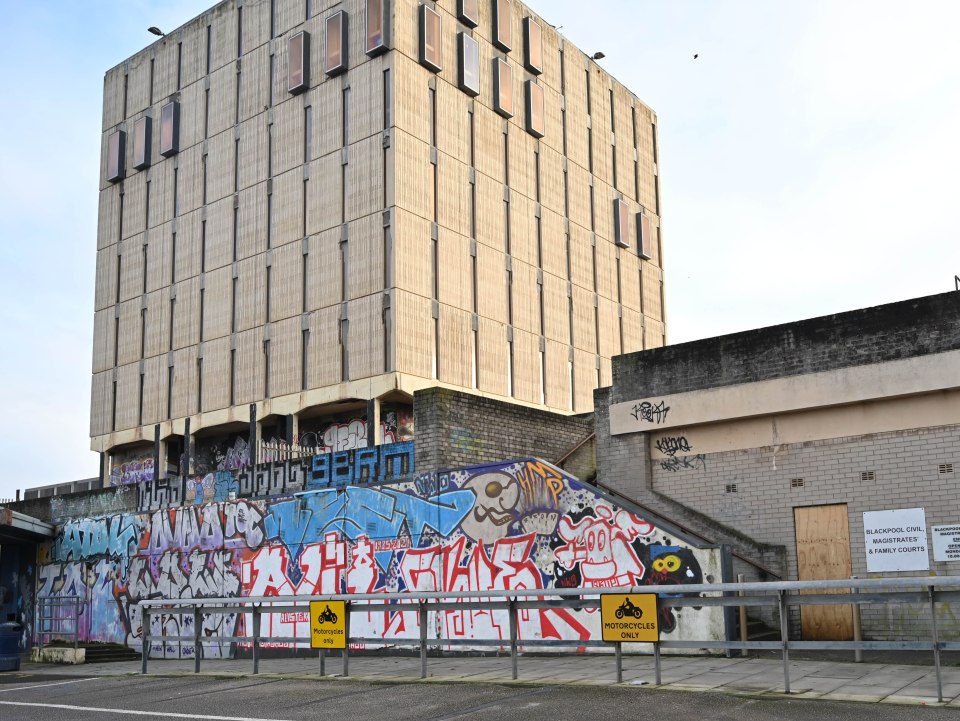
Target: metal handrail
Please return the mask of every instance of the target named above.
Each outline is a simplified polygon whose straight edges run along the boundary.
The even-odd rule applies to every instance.
[[[940,654],[942,650],[960,650],[960,642],[940,642],[937,624],[936,603],[960,601],[960,576],[866,579],[637,586],[612,588],[526,589],[500,591],[333,594],[220,598],[148,599],[138,602],[143,614],[142,673],[147,673],[151,646],[150,615],[161,609],[191,609],[194,617],[194,637],[161,635],[162,641],[191,640],[195,642],[195,672],[199,672],[203,640],[200,636],[200,614],[221,612],[248,613],[253,615],[253,635],[209,638],[208,642],[251,641],[254,673],[258,673],[261,641],[302,642],[305,638],[260,636],[261,615],[301,610],[312,601],[345,601],[348,614],[385,610],[419,612],[420,623],[421,676],[426,677],[428,645],[508,646],[507,640],[426,638],[426,614],[430,611],[473,610],[507,610],[511,632],[509,642],[514,680],[517,676],[518,647],[600,647],[609,645],[598,641],[549,641],[541,639],[518,639],[518,609],[570,607],[598,608],[601,593],[656,594],[658,607],[777,606],[780,625],[781,641],[737,641],[713,639],[653,642],[657,686],[661,681],[660,650],[665,649],[781,649],[783,660],[785,694],[790,692],[789,650],[922,650],[934,652],[939,700],[943,700]],[[930,612],[931,641],[789,641],[787,607],[810,605],[854,605],[859,612],[859,604],[926,604]],[[415,643],[417,639],[400,637],[367,639],[347,635],[350,642],[388,642]],[[622,680],[622,644],[616,644],[617,679]],[[344,676],[348,675],[349,649],[343,649]],[[321,673],[323,673],[324,651],[320,651]],[[839,594],[826,591],[852,591]]]

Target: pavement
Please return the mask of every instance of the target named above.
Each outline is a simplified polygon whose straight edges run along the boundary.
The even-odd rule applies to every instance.
[[[743,697],[806,699],[871,703],[960,707],[960,670],[951,658],[941,666],[943,702],[938,701],[936,670],[931,655],[911,655],[908,663],[881,662],[854,663],[852,657],[791,658],[789,665],[790,693],[785,693],[784,665],[781,658],[697,656],[661,656],[661,686],[655,686],[655,665],[652,655],[623,655],[621,684],[617,682],[615,655],[519,656],[517,680],[513,680],[510,656],[463,656],[429,657],[426,679],[421,679],[420,656],[350,655],[348,677],[343,676],[343,660],[337,656],[325,659],[326,676],[339,682],[419,684],[439,683],[595,687],[662,689],[675,691],[719,693]],[[0,673],[0,685],[16,682],[14,677],[28,675],[35,680],[125,676],[140,674],[142,664],[138,661],[71,666],[22,662],[20,672]],[[319,662],[316,655],[290,658],[261,658],[258,677],[303,680],[319,679]],[[203,659],[200,675],[219,678],[253,678],[252,659]],[[194,660],[149,660],[148,675],[156,677],[193,676]]]

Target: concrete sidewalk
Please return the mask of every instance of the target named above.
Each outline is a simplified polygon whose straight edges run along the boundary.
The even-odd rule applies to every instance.
[[[350,656],[348,678],[342,677],[343,661],[338,657],[326,659],[326,676],[339,682],[354,680],[394,683],[424,683],[439,682],[544,685],[617,685],[614,656],[521,656],[518,660],[518,680],[512,680],[510,657],[430,657],[427,680],[421,679],[420,657],[372,656]],[[792,660],[789,665],[791,698],[925,705],[938,705],[936,675],[931,659],[930,665],[843,662],[832,660]],[[760,697],[784,697],[784,672],[782,660],[693,656],[663,656],[661,688],[678,691],[708,691]],[[0,674],[0,685],[19,675],[86,677],[140,674],[140,662],[123,662],[70,666],[24,663],[20,673]],[[264,676],[319,678],[319,662],[315,657],[261,659],[259,671]],[[654,687],[655,671],[653,656],[623,656],[623,686]],[[230,660],[204,659],[201,666],[202,675],[247,676],[254,672],[251,659]],[[960,668],[945,665],[941,670],[944,706],[960,707]],[[193,660],[150,660],[150,675],[192,675]]]

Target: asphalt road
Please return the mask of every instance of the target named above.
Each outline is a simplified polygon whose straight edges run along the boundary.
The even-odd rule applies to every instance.
[[[935,721],[960,718],[956,709],[777,698],[759,699],[711,693],[688,693],[638,688],[541,685],[537,686],[454,683],[374,684],[343,679],[303,680],[268,677],[251,678],[114,676],[95,678],[9,673],[0,674],[0,720],[5,721],[108,721],[115,719],[194,719],[198,721],[301,721],[309,719],[328,721],[502,721],[552,721],[717,720],[744,721],[832,719],[848,721]]]

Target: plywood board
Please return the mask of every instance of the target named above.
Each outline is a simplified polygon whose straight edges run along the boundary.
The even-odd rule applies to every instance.
[[[794,508],[798,574],[799,581],[812,581],[840,579],[849,580],[852,571],[847,504]],[[852,607],[848,605],[828,606],[809,605],[801,607],[802,640],[853,640]]]

